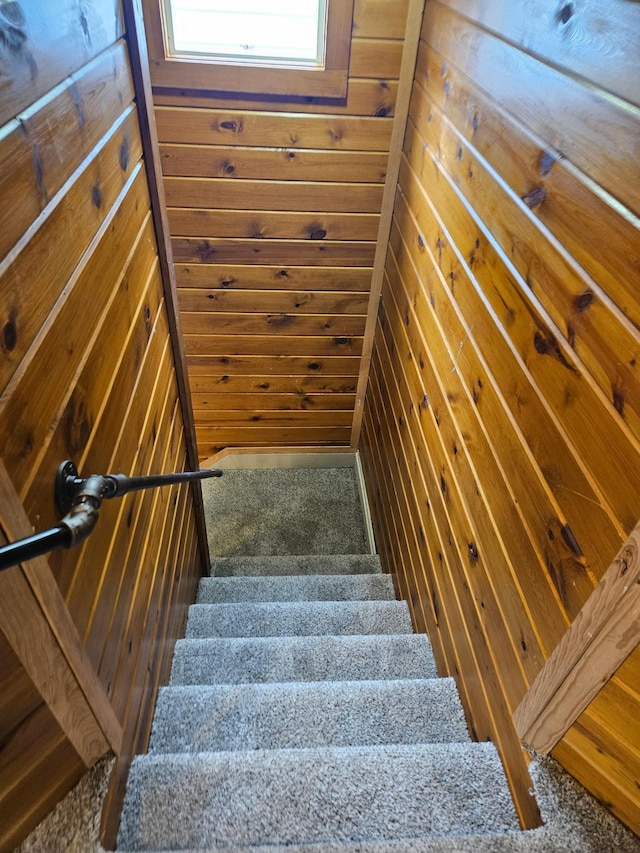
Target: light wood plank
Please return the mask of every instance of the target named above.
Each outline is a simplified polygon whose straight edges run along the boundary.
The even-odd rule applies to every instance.
[[[360,315],[366,315],[367,299],[365,294],[347,292],[242,290],[229,290],[189,288],[181,288],[179,296],[180,309],[184,312],[198,312],[207,313],[216,312],[239,313],[276,313]]]
[[[255,407],[258,401],[254,393],[202,393],[194,392],[193,397],[194,412],[212,412],[217,420],[224,420],[228,411],[244,411],[258,414],[273,410],[299,410],[310,411],[329,410],[333,411],[344,410],[352,411],[355,398],[353,394],[330,393],[261,393],[259,399],[260,408],[259,413]]]
[[[173,239],[173,252],[177,262],[184,263],[216,263],[228,265],[265,264],[272,265],[278,261],[284,264],[292,262],[305,265],[341,267],[351,266],[364,267],[372,265],[375,249],[375,242],[359,242],[320,240],[278,240],[258,238],[246,239],[191,238],[177,237]]]
[[[356,377],[340,376],[301,376],[291,375],[279,376],[275,375],[237,376],[213,373],[208,375],[192,375],[191,384],[194,403],[201,397],[231,394],[239,395],[268,392],[272,394],[319,395],[351,395],[355,393],[357,381]]]
[[[294,182],[263,180],[258,181],[248,180],[197,178],[178,178],[170,177],[165,179],[167,204],[172,207],[215,209],[294,211],[312,212],[375,213],[379,211],[383,188],[378,184],[365,184]]]
[[[324,240],[376,241],[378,218],[376,213],[352,214],[335,213],[309,214],[301,212],[277,211],[247,211],[223,210],[215,211],[203,209],[173,208],[168,211],[173,234],[177,236],[211,238],[212,234],[219,238],[225,237],[248,238],[272,238]]]
[[[627,213],[562,155],[506,113],[468,78],[430,46],[422,44],[417,62],[417,75],[430,97],[454,123],[457,129],[520,198],[529,196],[537,189],[544,202],[531,207],[531,213],[545,225],[589,274],[602,286],[608,295],[636,326],[640,326],[640,301],[634,284],[637,270],[639,219]],[[453,89],[456,93],[455,99],[447,96]]]
[[[377,77],[397,79],[402,77],[401,66],[403,43],[401,39],[379,38],[361,38],[356,35],[352,41],[349,68],[349,77]]]
[[[358,375],[359,356],[308,356],[304,357],[288,355],[260,356],[249,355],[221,356],[206,355],[193,355],[189,359],[189,370],[192,377],[220,375],[222,380],[226,381],[225,377],[266,375],[266,376],[339,377],[353,377]]]
[[[314,150],[296,148],[246,147],[234,145],[195,145],[163,144],[160,149],[164,176],[257,179],[268,177],[273,180],[329,181],[383,183],[386,175],[387,155],[385,151],[348,151]]]
[[[263,336],[270,335],[274,337],[273,345],[277,348],[277,340],[282,336],[301,336],[354,337],[364,334],[364,318],[353,315],[325,315],[286,313],[282,312],[270,314],[249,313],[245,314],[230,314],[221,312],[207,313],[200,312],[182,312],[182,325],[187,336],[199,336],[211,334],[218,336]]]
[[[328,337],[308,336],[295,337],[284,335],[231,335],[185,335],[186,350],[189,356],[223,356],[230,357],[243,355],[276,356],[284,352],[288,355],[304,355],[318,358],[323,356],[360,355],[362,346],[362,338],[347,336]]]
[[[183,107],[157,107],[155,112],[160,143],[169,143],[246,146],[265,148],[382,151],[388,150],[392,120],[386,117],[318,116],[305,116],[294,113],[255,113],[247,111],[198,109]]]
[[[332,291],[348,291],[363,292],[368,290],[371,279],[371,268],[323,268],[299,266],[251,265],[211,265],[203,264],[191,265],[177,264],[176,269],[177,280],[179,288],[218,288],[222,290],[246,289]]]

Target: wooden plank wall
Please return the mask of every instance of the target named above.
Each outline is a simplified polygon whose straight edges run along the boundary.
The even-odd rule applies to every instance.
[[[347,102],[323,102],[313,98],[290,101],[208,96],[204,93],[155,91],[156,112],[200,456],[205,459],[227,445],[349,445],[374,254],[405,29],[408,0],[355,0]]]
[[[187,457],[171,347],[127,49],[118,0],[101,0],[80,4],[66,0],[27,0],[0,6],[0,197],[0,448],[5,466],[35,529],[54,524],[53,485],[57,465],[72,457],[82,473],[114,471],[135,474],[182,469]],[[187,602],[191,601],[199,565],[193,502],[187,487],[174,487],[105,503],[94,535],[78,549],[53,554],[49,561],[77,628],[126,733],[121,766],[146,744],[156,689],[166,676],[174,639],[181,630]],[[10,850],[79,778],[85,768],[0,633],[0,851]]]
[[[523,825],[534,826],[538,818],[523,754],[512,725],[512,711],[640,517],[640,302],[638,297],[640,185],[640,6],[622,1],[555,4],[541,0],[485,4],[477,0],[427,0],[388,253],[361,447],[378,542],[387,570],[395,572],[418,629],[430,631],[441,674],[456,675],[474,735],[494,741],[502,755]],[[562,764],[636,832],[640,832],[640,651],[634,652],[552,753]]]

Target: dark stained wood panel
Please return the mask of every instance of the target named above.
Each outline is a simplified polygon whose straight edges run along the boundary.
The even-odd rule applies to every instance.
[[[33,526],[40,530],[58,520],[53,501],[54,474],[62,459],[73,458],[82,473],[117,471],[130,474],[182,469],[188,464],[186,438],[146,173],[137,105],[118,2],[102,0],[80,5],[69,0],[53,0],[45,6],[27,1],[0,8],[0,33],[12,14],[19,43],[0,45],[0,189],[7,202],[0,217],[0,427],[3,461]],[[154,698],[197,582],[201,559],[192,491],[178,488],[106,504],[93,537],[75,549],[51,554],[50,565],[88,655],[125,730],[120,764],[126,769],[135,749],[145,748]],[[85,767],[16,658],[0,643],[0,706],[2,721],[0,752],[0,851],[11,850],[78,780]]]
[[[351,377],[358,373],[396,100],[408,7],[408,0],[356,0],[347,98],[342,101],[311,98],[262,97],[163,89],[154,90],[156,113],[190,379],[208,398],[197,397],[196,423],[199,436],[206,436],[200,458],[206,458],[227,439],[234,444],[348,443],[345,416],[347,398],[353,415],[356,403],[334,381],[323,389],[322,406],[306,406],[305,428],[285,430],[272,394],[296,394],[323,377]],[[253,395],[253,407],[260,418],[260,427],[239,428],[232,394],[213,394],[224,377],[243,378],[242,394]],[[278,377],[278,392],[271,391],[266,377]],[[242,397],[242,412],[251,410],[250,397]],[[355,302],[348,298],[349,293],[362,294]],[[253,370],[256,380],[246,384]]]
[[[524,827],[540,820],[529,792],[526,755],[519,747],[511,714],[640,516],[637,360],[640,346],[637,282],[640,240],[637,216],[638,138],[635,10],[628,4],[567,4],[561,13],[534,2],[484,4],[429,0],[426,10],[388,249],[369,385],[365,403],[361,447],[376,536],[386,569],[394,573],[417,628],[429,630],[440,672],[456,676],[472,733],[497,744]],[[554,751],[555,757],[636,833],[640,829],[637,794],[640,771],[638,736],[640,657],[635,652],[598,695]]]

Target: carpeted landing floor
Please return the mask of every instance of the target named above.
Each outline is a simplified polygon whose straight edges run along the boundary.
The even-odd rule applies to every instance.
[[[202,481],[211,557],[262,555],[335,555],[368,553],[357,484],[353,468],[304,469],[226,470],[222,478]]]
[[[197,602],[190,611],[185,638],[177,643],[170,684],[159,693],[149,753],[134,760],[117,844],[120,851],[226,851],[232,853],[555,853],[639,852],[640,843],[551,760],[534,760],[531,771],[545,826],[520,833],[500,760],[492,744],[471,742],[453,679],[438,678],[428,638],[412,634],[407,605],[395,600],[391,579],[381,574],[378,557],[365,555],[365,537],[352,470],[227,472],[206,495],[213,558],[211,576],[201,581]],[[24,845],[21,851],[97,851],[97,822],[81,818],[94,777],[96,812],[105,770],[82,781],[79,809],[72,795]],[[85,847],[76,839],[85,831]]]

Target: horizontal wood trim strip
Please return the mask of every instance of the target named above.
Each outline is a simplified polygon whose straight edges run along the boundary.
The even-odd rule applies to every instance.
[[[371,268],[325,268],[299,266],[253,265],[232,265],[202,264],[192,265],[176,264],[176,276],[179,289],[184,288],[218,288],[224,290],[256,289],[275,290],[343,291],[364,292],[368,291],[371,279]]]
[[[293,262],[304,265],[345,266],[372,266],[375,249],[375,242],[358,242],[319,240],[277,240],[257,238],[248,239],[189,238],[177,237],[172,240],[174,258],[180,263],[193,263],[248,264],[255,263],[271,265],[278,261],[284,264]]]
[[[274,313],[359,315],[365,316],[367,308],[367,295],[352,292],[239,290],[228,290],[192,288],[180,288],[179,303],[182,311],[208,313],[216,312],[239,313]]]
[[[195,335],[185,334],[186,351],[189,356],[219,356],[258,355],[262,356],[281,355],[284,351],[288,356],[306,355],[314,359],[321,356],[360,355],[362,343],[362,338],[345,336],[333,337],[303,336],[299,337],[263,335]]]
[[[382,194],[382,186],[378,184],[362,184],[294,182],[264,180],[260,181],[247,180],[198,178],[178,178],[170,177],[165,179],[167,204],[171,207],[180,207],[210,209],[265,210],[372,213],[378,213]]]
[[[557,646],[516,710],[514,717],[520,738],[535,750],[546,754],[551,751],[613,673],[640,641],[640,621],[638,617],[640,598],[640,524],[638,524]]]
[[[255,113],[248,111],[197,109],[182,107],[156,107],[156,119],[160,144],[169,143],[246,146],[257,147],[373,151],[388,151],[392,119],[386,117],[318,116],[304,116],[294,113]]]
[[[364,318],[354,315],[325,315],[285,313],[263,314],[252,313],[240,314],[189,312],[181,312],[181,319],[185,335],[203,335],[214,334],[218,336],[273,336],[277,339],[282,336],[340,336],[351,337],[363,335],[364,330]],[[275,339],[272,345],[277,348]]]
[[[245,147],[228,145],[192,145],[164,144],[160,149],[162,167],[164,176],[254,179],[267,178],[271,180],[302,181],[327,181],[383,183],[386,173],[387,155],[385,151],[342,151],[312,150],[296,148]]]
[[[346,100],[329,102],[325,99],[312,96],[301,98],[271,95],[267,98],[248,95],[200,92],[183,88],[177,93],[172,90],[154,87],[154,102],[156,106],[173,106],[207,108],[225,110],[229,108],[265,112],[270,112],[279,107],[286,112],[297,112],[301,114],[322,114],[383,117],[393,116],[397,91],[397,81],[392,79],[379,79],[375,74],[370,78],[349,78]]]
[[[259,398],[252,392],[240,394],[236,393],[193,393],[192,400],[197,419],[199,413],[213,413],[217,420],[225,421],[228,410],[253,412],[259,414],[272,410],[286,411],[299,409],[306,411],[331,410],[353,410],[356,394],[322,393],[263,393],[266,389],[260,389]],[[258,404],[260,409],[255,409]]]

